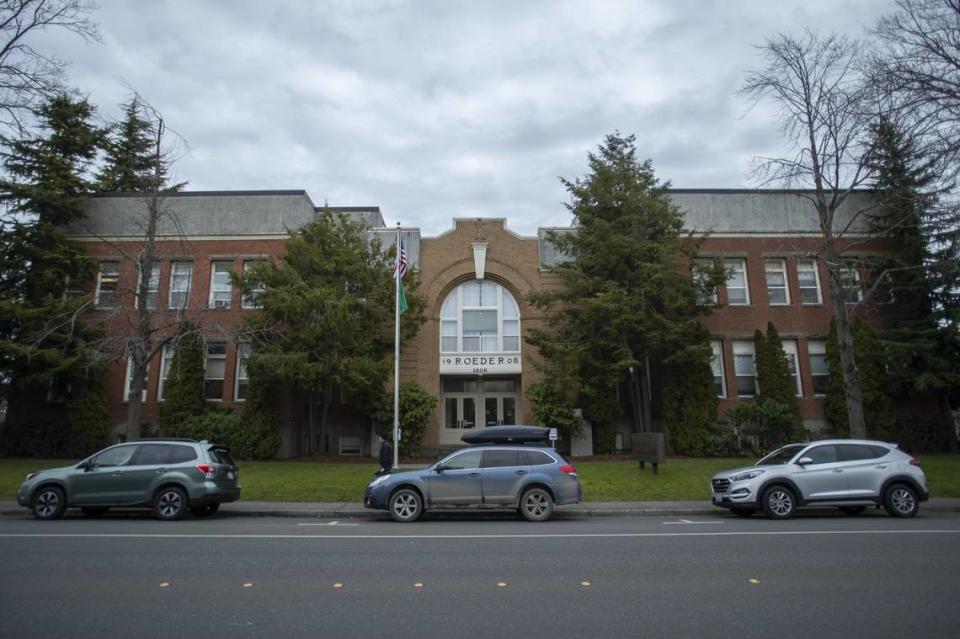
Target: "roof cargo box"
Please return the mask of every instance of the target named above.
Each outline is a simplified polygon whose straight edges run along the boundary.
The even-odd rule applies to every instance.
[[[479,428],[462,436],[462,441],[469,444],[504,444],[537,443],[549,441],[550,428],[535,426],[493,426],[484,428]]]

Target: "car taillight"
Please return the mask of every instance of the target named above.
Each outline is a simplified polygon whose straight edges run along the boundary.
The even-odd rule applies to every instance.
[[[214,479],[215,473],[215,469],[213,465],[209,464],[200,464],[195,467],[203,474],[205,479],[210,480]]]
[[[574,466],[570,464],[567,464],[560,466],[559,470],[568,474],[574,477],[578,476],[577,475],[576,471]]]
[[[921,463],[918,459],[914,458],[911,458],[909,462],[910,465],[915,465],[913,466],[921,467]]]

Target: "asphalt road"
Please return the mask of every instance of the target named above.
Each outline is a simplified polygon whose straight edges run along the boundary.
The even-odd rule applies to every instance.
[[[401,525],[386,521],[344,521],[259,518],[218,518],[161,524],[144,516],[36,522],[26,517],[0,517],[0,637],[320,637],[324,638],[617,637],[958,637],[960,627],[960,514],[923,514],[914,520],[897,520],[872,511],[859,517],[808,515],[784,522],[731,517],[608,518],[531,524],[508,517],[459,517]]]

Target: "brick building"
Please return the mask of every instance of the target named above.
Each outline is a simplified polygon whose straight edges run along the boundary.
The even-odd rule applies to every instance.
[[[427,300],[426,323],[400,356],[401,380],[416,380],[439,399],[424,442],[430,449],[458,446],[464,429],[494,424],[525,423],[531,412],[523,388],[539,378],[532,363],[538,356],[522,337],[543,319],[526,301],[529,293],[559,285],[550,268],[563,258],[546,239],[548,228],[529,238],[515,234],[504,218],[454,219],[452,229],[436,237],[423,237],[417,228],[402,228],[404,243]],[[718,308],[703,321],[713,340],[716,387],[722,409],[757,392],[753,363],[753,332],[775,322],[791,362],[800,406],[808,429],[825,431],[822,394],[826,378],[825,343],[831,317],[825,268],[813,257],[820,245],[818,226],[810,203],[795,191],[672,190],[669,197],[685,212],[686,228],[709,235],[700,248],[703,259],[721,258],[732,274],[718,293]],[[205,391],[209,402],[238,409],[244,400],[246,384],[243,356],[247,347],[234,339],[234,329],[245,314],[256,312],[255,292],[245,296],[231,283],[229,273],[281,252],[288,233],[314,218],[318,209],[304,191],[184,192],[167,198],[158,236],[159,265],[152,276],[147,304],[172,320],[188,319],[203,327],[207,337]],[[95,313],[117,333],[127,330],[137,267],[132,258],[143,244],[146,205],[142,197],[119,194],[92,198],[85,221],[69,230],[72,239],[98,258],[100,268],[95,288]],[[281,457],[299,456],[318,449],[319,442],[309,442],[310,397],[292,389],[278,399],[281,405]],[[344,454],[370,454],[373,426],[366,418],[337,405],[329,415],[329,451]],[[107,389],[112,418],[119,426],[125,421],[129,366],[119,361],[113,368]],[[151,362],[143,414],[146,422],[154,420],[171,354],[165,353]],[[362,221],[388,247],[394,244],[397,230],[386,225],[377,207],[333,207]],[[856,193],[840,215],[852,223],[847,242],[865,240],[865,221],[853,214],[868,195]],[[863,273],[850,269],[848,296],[858,301]],[[630,426],[625,421],[616,439],[619,446],[630,448]],[[853,253],[875,254],[884,247],[866,240]],[[857,310],[876,323],[884,323],[874,307]],[[654,378],[650,391],[655,409],[661,389]],[[576,442],[575,452],[589,452],[589,441]]]

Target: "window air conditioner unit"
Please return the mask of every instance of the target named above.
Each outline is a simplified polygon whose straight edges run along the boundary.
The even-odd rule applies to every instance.
[[[214,301],[214,308],[229,308],[230,304],[229,300],[218,299]]]

